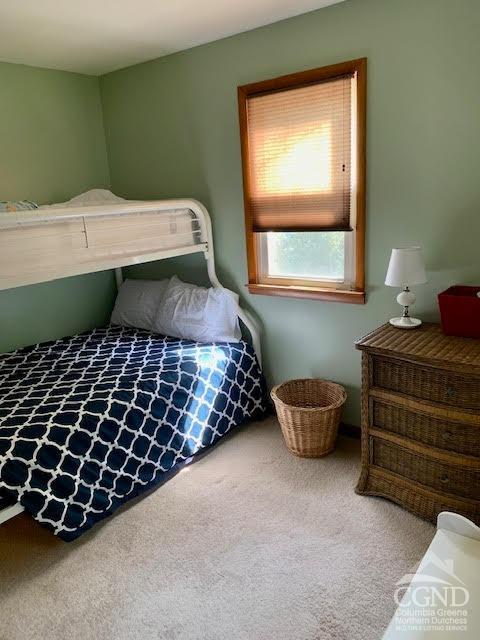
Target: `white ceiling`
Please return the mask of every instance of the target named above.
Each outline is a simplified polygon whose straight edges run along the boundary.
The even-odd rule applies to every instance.
[[[0,60],[4,61],[65,70],[97,75],[225,37],[343,1],[339,0],[0,0]]]

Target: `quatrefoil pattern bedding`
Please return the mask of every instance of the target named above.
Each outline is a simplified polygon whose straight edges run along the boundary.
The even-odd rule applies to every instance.
[[[262,417],[266,409],[266,391],[264,381],[251,346],[244,342],[205,344],[166,338],[143,331],[112,326],[107,328],[13,352],[0,356],[0,492],[20,502],[33,517],[64,540],[73,540],[123,503],[164,480],[171,472],[214,443],[233,428],[249,419]]]

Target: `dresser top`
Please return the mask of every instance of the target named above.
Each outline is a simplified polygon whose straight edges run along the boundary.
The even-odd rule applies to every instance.
[[[433,366],[445,366],[449,368],[470,369],[476,372],[480,369],[480,339],[456,337],[444,335],[439,324],[425,323],[417,328],[409,330],[396,328],[387,323],[358,340],[355,344],[358,349],[365,350],[380,354],[412,360],[420,360]]]

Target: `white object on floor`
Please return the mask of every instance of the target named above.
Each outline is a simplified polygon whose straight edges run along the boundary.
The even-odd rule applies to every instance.
[[[480,614],[478,606],[480,599],[480,528],[463,516],[448,512],[442,512],[437,518],[437,532],[409,585],[404,594],[402,586],[403,578],[397,585],[397,596],[403,595],[395,614],[382,640],[447,640],[460,637],[464,640],[480,639]],[[405,576],[405,581],[411,576]]]

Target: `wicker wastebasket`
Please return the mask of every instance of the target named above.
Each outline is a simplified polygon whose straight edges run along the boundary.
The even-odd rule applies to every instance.
[[[287,447],[294,454],[303,457],[318,457],[328,454],[333,450],[339,424],[342,407],[346,399],[345,389],[339,384],[320,379],[295,379],[276,386],[271,390],[271,396],[275,404],[278,418]]]

